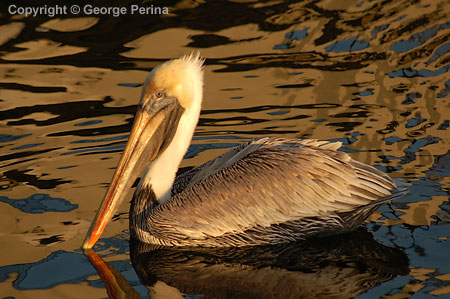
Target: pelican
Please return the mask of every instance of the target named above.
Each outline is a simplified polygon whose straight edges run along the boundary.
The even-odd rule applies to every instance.
[[[195,53],[164,63],[154,68],[144,82],[138,109],[128,141],[114,174],[108,190],[84,241],[83,248],[92,248],[138,176],[142,175],[131,202],[129,218],[131,236],[143,242],[167,246],[231,247],[273,244],[305,239],[309,237],[336,234],[356,229],[373,212],[383,203],[404,195],[407,188],[396,183],[384,173],[370,166],[351,159],[346,153],[338,150],[342,143],[316,140],[266,137],[251,140],[236,147],[224,154],[176,177],[177,170],[190,144],[200,114],[203,90],[203,60]]]

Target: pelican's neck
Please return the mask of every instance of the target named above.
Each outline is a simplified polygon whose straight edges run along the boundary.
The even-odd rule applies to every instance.
[[[148,243],[168,245],[161,242],[148,227],[149,214],[155,205],[162,203],[171,197],[171,190],[179,166],[187,150],[192,138],[199,117],[200,107],[195,111],[185,111],[180,119],[175,135],[172,141],[162,154],[147,167],[138,185],[131,204],[129,217],[130,221],[130,229],[132,237]]]
[[[191,142],[200,114],[203,92],[203,72],[202,68],[203,60],[199,58],[199,53],[185,56],[179,59],[166,63],[152,70],[144,85],[159,86],[164,89],[166,85],[170,86],[169,92],[171,96],[176,96],[180,104],[184,109],[183,113],[178,122],[175,134],[169,144],[161,154],[154,161],[150,163],[145,171],[136,191],[137,193],[141,190],[150,188],[157,202],[161,203],[171,197],[171,191],[178,168]],[[145,96],[145,87],[143,91],[141,98]]]
[[[138,192],[144,188],[151,188],[156,196],[156,200],[161,203],[171,197],[171,190],[180,164],[190,144],[200,115],[201,93],[196,96],[200,98],[195,100],[199,105],[191,106],[189,110],[185,110],[179,121],[174,137],[169,145],[159,157],[148,166],[138,186],[137,191]]]

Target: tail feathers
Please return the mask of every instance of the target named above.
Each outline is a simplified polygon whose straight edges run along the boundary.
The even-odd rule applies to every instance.
[[[394,178],[393,180],[397,188],[398,189],[396,189],[398,193],[402,193],[403,194],[399,196],[401,196],[405,195],[409,192],[408,188],[408,185],[404,179],[400,178]]]
[[[364,210],[369,208],[373,206],[378,206],[385,202],[393,200],[397,198],[399,198],[405,195],[409,192],[407,183],[402,179],[398,178],[395,178],[394,181],[396,188],[391,190],[391,194],[385,197],[373,201],[366,205],[361,206],[352,211]]]
[[[409,192],[407,183],[403,179],[397,178],[394,181],[396,188],[392,190],[390,195],[374,201],[366,205],[361,206],[349,212],[339,213],[339,215],[342,219],[345,226],[347,230],[352,230],[359,226],[360,224],[384,203],[403,196]]]

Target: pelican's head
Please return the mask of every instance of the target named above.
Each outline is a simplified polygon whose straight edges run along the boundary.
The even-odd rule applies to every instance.
[[[189,143],[199,116],[202,97],[203,77],[202,65],[204,61],[197,55],[191,54],[165,63],[154,68],[148,76],[144,83],[138,109],[128,141],[105,197],[90,228],[83,244],[83,248],[91,248],[98,239],[120,203],[127,194],[136,179],[148,165],[157,159],[173,141],[175,136],[184,140],[188,140],[185,151]],[[187,132],[176,132],[183,127],[190,127]]]

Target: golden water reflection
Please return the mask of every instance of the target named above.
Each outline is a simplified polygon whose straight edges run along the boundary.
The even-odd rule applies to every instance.
[[[449,249],[449,138],[450,92],[448,39],[450,16],[448,1],[327,1],[314,2],[254,1],[229,1],[224,4],[182,1],[172,4],[170,15],[148,18],[131,17],[115,18],[86,16],[36,19],[10,15],[0,27],[0,168],[0,241],[3,245],[0,260],[0,294],[20,298],[24,296],[69,297],[76,293],[88,298],[105,297],[105,292],[91,268],[84,268],[82,278],[38,272],[50,265],[67,265],[67,260],[83,264],[76,254],[108,184],[128,136],[140,94],[140,87],[150,69],[165,60],[196,50],[206,58],[204,99],[202,115],[191,146],[181,167],[196,166],[224,152],[234,145],[254,137],[267,136],[299,137],[342,141],[344,150],[355,159],[387,171],[391,176],[404,178],[410,185],[410,195],[384,206],[367,220],[366,227],[384,245],[403,250],[411,261],[408,274],[366,291],[392,297],[418,294],[447,295],[450,269],[446,256]],[[128,238],[127,202],[108,227],[97,249],[100,255],[110,254],[108,261],[129,261],[128,250],[122,241]],[[28,280],[32,273],[45,273],[46,284]]]

